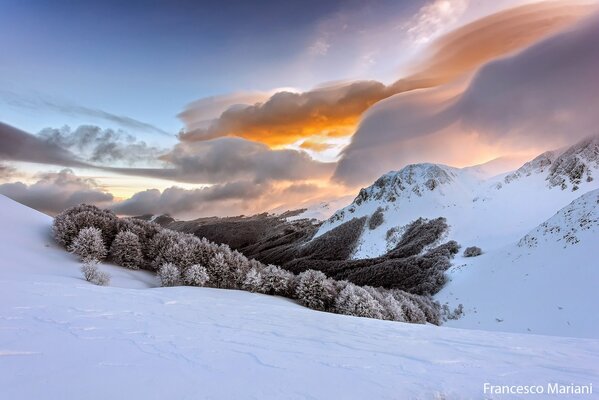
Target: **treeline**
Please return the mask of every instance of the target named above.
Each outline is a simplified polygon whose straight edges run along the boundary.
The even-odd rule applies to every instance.
[[[135,269],[141,268],[156,272],[164,286],[203,286],[226,289],[238,289],[267,294],[283,296],[297,300],[302,305],[317,310],[349,315],[415,323],[440,323],[440,305],[430,297],[414,294],[395,288],[387,289],[365,285],[361,286],[344,279],[334,279],[321,271],[306,268],[297,274],[277,266],[250,259],[227,245],[214,243],[204,238],[163,228],[157,224],[137,219],[119,218],[110,211],[87,205],[80,205],[67,210],[54,218],[53,233],[57,241],[84,261],[84,275],[96,280],[97,271],[92,271],[96,262],[107,259],[126,268]],[[305,254],[327,257],[328,251],[322,242],[316,242],[304,248]],[[341,250],[335,256],[348,257],[347,250]],[[352,226],[350,240],[357,238],[355,231],[356,226]],[[340,240],[345,245],[346,236],[339,238],[329,237],[329,240]],[[354,223],[363,226],[364,221]]]

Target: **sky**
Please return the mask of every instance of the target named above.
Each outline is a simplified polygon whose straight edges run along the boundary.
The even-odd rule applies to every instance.
[[[552,147],[595,133],[599,61],[595,26],[599,26],[596,1],[531,2],[526,0],[294,1],[215,2],[203,1],[0,1],[0,193],[51,214],[85,201],[128,215],[168,213],[180,217],[251,214],[283,207],[296,208],[354,193],[384,173],[415,162],[436,162],[462,167],[506,156],[518,163]]]

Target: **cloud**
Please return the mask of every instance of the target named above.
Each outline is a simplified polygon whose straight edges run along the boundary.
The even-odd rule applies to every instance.
[[[6,124],[0,122],[0,159],[18,161],[74,167],[84,167],[89,165],[80,160],[72,153],[54,143],[48,143],[40,138],[25,132]]]
[[[212,183],[242,180],[251,180],[259,182],[268,181],[289,181],[329,177],[333,171],[334,165],[330,163],[324,163],[313,160],[307,153],[291,149],[271,150],[266,145],[239,138],[221,138],[198,142],[183,142],[176,145],[172,151],[161,158],[177,169],[177,179],[190,182]]]
[[[64,149],[75,151],[80,155],[85,155],[87,161],[95,163],[125,163],[131,165],[138,163],[155,163],[160,155],[164,154],[166,150],[151,146],[139,140],[134,136],[122,131],[115,131],[111,129],[103,129],[97,126],[83,125],[73,130],[67,126],[60,129],[50,128],[43,129],[38,135],[47,143],[58,146]]]
[[[240,181],[207,187],[199,189],[184,189],[177,187],[168,188],[161,192],[155,188],[134,194],[131,198],[115,204],[112,208],[116,213],[124,215],[163,214],[178,215],[210,215],[226,213],[238,213],[248,209],[253,209],[252,203],[266,192],[271,186],[267,184],[258,185],[252,182]]]
[[[53,111],[72,116],[79,116],[96,118],[114,123],[124,128],[162,135],[163,136],[173,137],[174,135],[151,124],[128,117],[107,112],[103,110],[71,104],[53,99],[37,96],[27,96],[3,90],[1,98],[8,104],[12,106],[36,110],[43,109]]]
[[[573,27],[510,57],[492,62],[482,68],[464,90],[457,85],[398,95],[379,103],[368,112],[349,146],[344,151],[335,173],[335,179],[350,184],[364,184],[390,169],[396,169],[414,160],[446,163],[454,165],[466,165],[523,150],[533,151],[564,145],[596,132],[599,121],[596,106],[599,102],[599,82],[596,78],[596,72],[599,68],[599,13]]]
[[[308,49],[309,54],[310,54],[314,56],[323,56],[327,54],[329,49],[330,45],[324,38],[318,38]]]
[[[190,103],[183,112],[177,115],[184,123],[188,130],[193,130],[206,128],[210,121],[220,116],[223,112],[232,107],[247,106],[266,101],[273,93],[269,92],[252,91],[248,92],[240,92],[203,98]]]
[[[364,112],[374,104],[393,95],[400,93],[444,84],[460,76],[471,72],[487,61],[523,48],[543,37],[573,23],[590,10],[590,6],[579,6],[559,4],[534,4],[495,14],[474,22],[447,34],[431,45],[428,57],[417,64],[410,75],[388,86],[378,81],[358,81],[326,86],[300,93],[280,91],[263,101],[250,105],[229,108],[209,123],[194,124],[192,118],[182,117],[187,129],[179,135],[183,142],[200,141],[229,136],[235,136],[263,143],[274,148],[284,146],[315,137],[347,137],[352,135]],[[447,0],[433,2],[430,7],[423,10],[414,29],[425,32],[427,24],[445,24],[444,18],[453,18],[462,12],[465,1],[451,2]],[[201,112],[205,106],[191,104],[181,115],[193,115]]]
[[[472,70],[485,62],[525,47],[548,35],[558,31],[574,23],[590,13],[597,7],[587,4],[555,2],[530,4],[506,10],[487,16],[465,25],[448,33],[432,43],[428,50],[426,58],[413,68],[416,72],[404,79],[413,82],[420,82],[423,88],[446,83],[468,71]],[[434,4],[444,3],[439,1]]]
[[[82,178],[75,175],[72,170],[64,169],[57,173],[46,173],[38,175],[38,180],[35,184],[28,185],[22,182],[8,183],[0,185],[0,193],[14,200],[43,212],[50,214],[54,214],[58,213],[66,208],[82,203],[90,203],[102,206],[110,205],[113,200],[113,196],[101,190],[93,179]]]
[[[329,136],[333,137],[350,135],[361,113],[373,104],[389,95],[387,88],[382,83],[374,81],[361,81],[329,87],[321,88],[302,93],[278,92],[264,102],[245,107],[231,108],[225,111],[206,128],[190,129],[180,135],[180,139],[185,142],[207,140],[227,136],[238,136],[249,140],[262,142],[272,147],[287,145],[313,135]]]
[[[18,173],[17,169],[11,166],[6,164],[0,163],[0,180],[5,180],[10,179],[18,175]]]
[[[419,11],[406,25],[405,29],[414,42],[419,43],[426,43],[430,41],[449,26],[457,21],[464,13],[468,6],[469,0],[436,0],[424,5]]]

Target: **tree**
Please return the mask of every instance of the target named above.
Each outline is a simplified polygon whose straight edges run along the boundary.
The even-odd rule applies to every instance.
[[[372,297],[364,288],[349,283],[338,295],[335,301],[335,310],[342,314],[363,317],[382,319],[383,317],[383,309],[379,302]]]
[[[377,228],[384,223],[384,211],[382,207],[378,207],[376,211],[372,214],[368,221],[368,226],[370,230],[373,230]]]
[[[231,281],[232,275],[228,265],[226,256],[223,252],[219,252],[214,255],[210,260],[206,267],[210,280],[211,286],[219,288],[227,288],[230,281]]]
[[[209,277],[205,267],[195,264],[186,269],[183,275],[185,283],[191,286],[203,286],[209,281]]]
[[[161,282],[161,285],[165,287],[174,286],[180,285],[181,281],[181,275],[179,269],[174,264],[170,263],[165,263],[158,269],[158,276]]]
[[[252,267],[247,273],[245,279],[243,283],[243,288],[251,292],[261,292],[263,287],[262,283],[262,276],[260,271],[256,267]]]
[[[80,257],[82,261],[94,260],[101,260],[105,258],[107,253],[102,237],[101,231],[97,228],[92,227],[88,227],[80,230],[78,234],[71,244],[69,250]]]
[[[275,295],[285,295],[289,294],[294,275],[288,271],[284,270],[277,266],[273,265],[268,265],[261,271],[262,285],[261,292],[266,294]]]
[[[299,301],[305,306],[317,310],[326,310],[332,305],[334,289],[333,286],[332,281],[328,279],[324,273],[314,270],[307,270],[298,275],[299,282],[296,291],[296,295]]]
[[[108,210],[102,210],[92,205],[83,204],[70,208],[64,211],[55,217],[53,225],[53,233],[55,238],[59,243],[68,248],[76,237],[80,230],[87,227],[94,227],[98,229],[102,232],[102,237],[106,246],[110,246],[117,232],[117,223],[118,219],[112,211]]]
[[[99,270],[97,264],[98,264],[97,260],[86,260],[81,268],[81,270],[85,280],[96,285],[103,286],[110,284],[110,276],[108,273]]]
[[[110,249],[111,256],[116,263],[127,268],[134,269],[139,269],[143,262],[142,247],[139,239],[136,234],[129,231],[122,231],[117,234]]]

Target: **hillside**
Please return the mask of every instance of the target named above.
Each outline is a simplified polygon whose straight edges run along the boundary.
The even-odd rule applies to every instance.
[[[599,283],[599,271],[596,264],[597,248],[599,233],[599,190],[593,190],[577,199],[525,235],[522,239],[500,249],[488,252],[478,257],[455,259],[455,265],[448,272],[451,280],[436,297],[440,302],[455,305],[462,303],[465,308],[464,316],[458,320],[445,322],[447,326],[475,329],[483,329],[594,338],[599,338],[599,315],[593,310],[599,299],[596,288]]]
[[[4,301],[0,303],[0,383],[4,396],[11,399],[70,398],[100,399],[115,398],[159,399],[164,398],[343,398],[347,399],[442,398],[457,399],[479,397],[483,383],[493,376],[495,384],[540,382],[585,383],[599,380],[599,340],[591,340],[485,332],[398,323],[315,312],[284,299],[244,292],[201,288],[154,288],[153,277],[141,271],[131,271],[103,265],[113,276],[113,287],[98,287],[81,280],[75,260],[52,243],[49,237],[50,218],[0,196],[1,236],[0,288]]]

